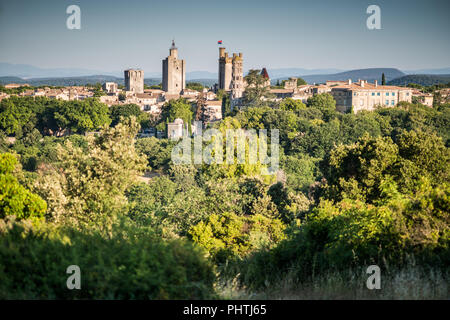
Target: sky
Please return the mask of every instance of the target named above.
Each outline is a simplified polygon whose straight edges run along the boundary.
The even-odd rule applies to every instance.
[[[142,68],[146,72],[161,72],[161,60],[167,56],[173,38],[176,42],[180,58],[185,59],[187,71],[204,71],[217,72],[218,46],[217,41],[221,39],[228,52],[242,52],[244,57],[244,68],[295,68],[320,69],[324,68],[351,69],[378,67],[394,67],[403,70],[450,67],[450,1],[376,0],[317,0],[313,1],[291,0],[178,0],[163,1],[147,0],[41,0],[37,1],[9,0],[0,0],[0,62],[32,65],[44,68],[81,68],[109,71],[123,70],[127,68]],[[66,8],[71,5],[78,5],[81,10],[81,30],[69,30],[66,26],[67,15]],[[378,5],[381,10],[381,30],[369,30],[365,23],[369,16],[366,12],[368,5]]]

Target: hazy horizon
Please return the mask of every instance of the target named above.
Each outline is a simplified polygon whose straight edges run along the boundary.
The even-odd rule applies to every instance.
[[[132,67],[142,68],[146,73],[161,73],[161,60],[166,57],[173,37],[179,50],[179,57],[186,60],[187,72],[202,71],[217,73],[218,48],[217,41],[221,40],[229,53],[243,52],[245,69],[265,67],[269,69],[289,68],[350,70],[368,68],[397,68],[403,71],[413,70],[446,68],[450,67],[448,34],[450,23],[446,16],[450,9],[450,1],[363,1],[349,0],[337,2],[328,0],[315,3],[305,1],[283,0],[275,2],[250,0],[242,1],[231,0],[226,2],[197,0],[186,1],[174,0],[170,4],[153,1],[130,0],[125,3],[113,0],[83,1],[68,1],[46,0],[29,3],[23,0],[9,1],[0,0],[0,39],[3,44],[0,54],[0,62],[31,65],[40,68],[75,68],[115,72]],[[81,7],[81,30],[69,30],[66,26],[66,8],[73,3]],[[381,30],[370,30],[366,28],[367,8],[371,3],[381,7]]]

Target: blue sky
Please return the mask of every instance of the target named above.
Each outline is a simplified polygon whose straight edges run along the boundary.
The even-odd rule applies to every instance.
[[[180,57],[186,60],[188,71],[201,70],[217,72],[218,40],[222,40],[228,52],[244,52],[244,68],[272,68],[295,67],[312,69],[323,68],[353,69],[375,67],[395,67],[405,70],[427,68],[450,67],[450,18],[450,1],[364,0],[320,0],[312,1],[290,0],[242,0],[238,1],[196,0],[147,1],[131,0],[94,0],[84,1],[68,0],[12,1],[0,0],[0,62],[29,64],[46,68],[69,67],[111,71],[122,70],[129,67],[141,67],[147,72],[161,72],[161,59],[166,58],[172,38],[176,41]],[[66,28],[66,7],[75,3],[81,7],[81,30],[70,30]],[[366,26],[366,9],[371,3],[381,7],[381,30],[368,30]]]

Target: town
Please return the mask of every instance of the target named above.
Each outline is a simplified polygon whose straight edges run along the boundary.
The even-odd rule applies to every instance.
[[[284,319],[330,310],[336,318],[336,303],[330,308],[295,300],[450,300],[450,68],[448,39],[450,2],[439,0],[396,0],[372,4],[362,1],[232,0],[224,1],[33,1],[18,0],[0,2],[0,222],[0,300],[155,300],[141,303],[145,315],[170,319],[266,317]],[[362,316],[346,303],[342,315]],[[36,303],[30,308],[12,307],[13,315],[27,308],[36,314]],[[416,304],[399,305],[399,314]],[[41,313],[46,316],[52,309],[47,302]],[[100,310],[117,309],[110,302]],[[158,300],[178,300],[174,304]]]
[[[140,69],[128,69],[124,71],[124,87],[115,82],[106,82],[102,84],[102,94],[97,94],[94,86],[69,86],[61,88],[42,88],[23,90],[18,96],[41,96],[64,100],[81,100],[98,96],[100,102],[109,106],[134,104],[138,106],[154,120],[160,117],[163,105],[173,100],[183,99],[192,105],[193,109],[199,111],[195,118],[202,121],[204,126],[224,118],[224,104],[228,102],[230,111],[245,108],[245,103],[243,99],[246,89],[256,84],[249,85],[243,71],[243,53],[233,53],[231,57],[223,46],[219,47],[218,70],[218,82],[210,88],[204,87],[200,90],[191,89],[186,87],[186,60],[180,59],[174,40],[169,50],[169,55],[162,62],[162,82],[160,88],[145,88],[144,83],[144,71]],[[363,110],[371,111],[378,107],[394,107],[400,102],[410,102],[414,99],[424,105],[433,107],[433,94],[425,93],[413,88],[394,86],[379,84],[376,79],[373,84],[361,79],[353,83],[351,79],[332,80],[319,84],[307,84],[294,77],[282,81],[282,85],[272,86],[270,77],[265,66],[259,70],[262,81],[258,84],[266,90],[268,96],[261,99],[277,102],[287,99],[296,100],[306,104],[309,98],[319,94],[330,93],[336,102],[336,110],[344,113],[349,112],[356,113]],[[180,138],[186,125],[181,118],[167,125],[167,129],[158,131],[153,128],[146,128],[140,135],[174,138]],[[11,89],[29,86],[26,84],[9,83],[4,88]],[[0,92],[0,100],[7,98],[12,94]],[[449,89],[443,89],[442,94],[445,99],[449,94]],[[225,95],[229,99],[222,99]]]

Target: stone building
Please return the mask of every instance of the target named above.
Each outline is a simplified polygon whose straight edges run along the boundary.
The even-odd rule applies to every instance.
[[[110,93],[116,93],[118,91],[118,87],[117,83],[113,82],[105,82],[102,87],[105,92]]]
[[[433,102],[434,98],[432,94],[428,93],[424,93],[418,90],[413,90],[412,94],[413,98],[415,98],[416,101],[424,105],[431,107],[433,107]]]
[[[163,60],[162,65],[162,89],[169,94],[180,94],[185,88],[185,60],[178,59],[178,50],[175,44],[172,40],[172,45],[169,51],[169,56]]]
[[[412,100],[412,88],[403,87],[380,85],[379,86],[376,80],[373,84],[363,80],[353,83],[350,79],[345,85],[339,85],[331,87],[330,93],[336,101],[336,110],[343,112],[347,112],[353,108],[353,112],[357,112],[361,110],[374,110],[377,106],[392,107],[402,101],[411,102]]]
[[[221,89],[226,91],[230,91],[231,89],[232,66],[232,58],[228,56],[228,52],[225,52],[225,47],[220,47],[219,50],[219,63],[218,84],[218,88],[216,89]]]
[[[184,123],[182,119],[178,118],[171,123],[167,123],[167,138],[172,139],[178,139],[182,137],[184,133],[187,134],[187,126],[184,126]]]
[[[232,64],[231,84],[230,105],[232,111],[234,107],[241,105],[244,91],[243,63],[243,57],[242,53],[236,54],[238,53],[233,53]]]
[[[133,69],[129,69],[124,71],[125,83],[125,89],[126,91],[130,91],[134,93],[143,93],[144,91],[144,72],[143,70]]]

